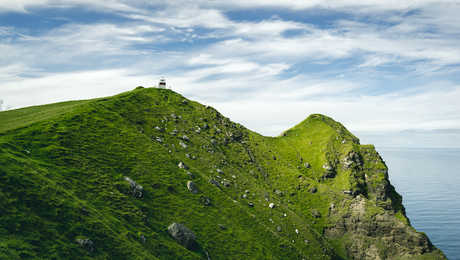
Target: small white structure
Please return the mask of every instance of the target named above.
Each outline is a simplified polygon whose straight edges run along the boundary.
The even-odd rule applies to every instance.
[[[158,88],[166,89],[166,80],[163,78],[161,78],[158,85]]]

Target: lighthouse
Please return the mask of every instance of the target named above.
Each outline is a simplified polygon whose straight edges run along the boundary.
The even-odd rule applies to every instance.
[[[158,85],[158,88],[166,89],[166,80],[163,78],[161,78]]]

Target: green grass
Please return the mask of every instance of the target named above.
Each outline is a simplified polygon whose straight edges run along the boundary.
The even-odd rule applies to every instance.
[[[7,111],[0,112],[0,134],[8,131],[27,126],[31,124],[49,119],[60,115],[65,113],[70,112],[79,106],[91,101],[70,101],[68,102],[64,102],[46,105],[29,107],[15,110]]]
[[[0,114],[0,259],[207,259],[207,253],[213,259],[337,259],[349,258],[346,245],[353,242],[325,236],[324,231],[349,211],[341,208],[337,216],[329,216],[330,203],[350,205],[353,197],[344,194],[342,190],[354,189],[367,196],[369,205],[368,218],[383,212],[395,215],[394,220],[405,218],[399,195],[391,193],[387,201],[394,208],[386,211],[376,202],[373,189],[378,191],[380,183],[385,186],[387,178],[381,170],[387,167],[376,159],[377,154],[373,148],[359,145],[359,140],[338,123],[325,116],[314,114],[279,137],[264,137],[232,122],[213,109],[189,100],[169,90],[139,88],[113,97],[86,101],[67,102],[4,112]],[[165,228],[173,222],[183,223],[195,232],[199,246],[196,250],[187,250],[170,237]],[[350,151],[369,154],[364,161],[364,169],[353,170],[341,168],[341,162]],[[194,195],[187,190],[186,184],[190,177],[185,170],[176,166],[181,161],[188,165],[200,192]],[[125,175],[144,187],[144,196],[140,198],[132,197]],[[76,238],[88,238],[95,243],[92,253],[75,242]],[[323,165],[327,163],[336,166],[335,178],[324,178]],[[210,183],[210,179],[230,182],[230,187],[217,187]],[[203,196],[210,198],[211,206],[202,205]],[[311,187],[317,187],[317,193],[308,192]],[[268,206],[272,201],[277,206],[271,210]],[[370,176],[368,181],[364,181],[364,172]],[[306,161],[312,166],[308,169],[303,166]],[[362,187],[363,183],[371,187],[369,191]],[[255,207],[248,207],[250,201]]]

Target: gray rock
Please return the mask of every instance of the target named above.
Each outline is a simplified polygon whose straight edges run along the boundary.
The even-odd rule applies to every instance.
[[[142,234],[141,233],[140,238],[141,242],[144,243],[146,242],[146,237]]]
[[[200,202],[205,206],[210,206],[211,204],[211,200],[210,198],[205,196],[201,196],[200,198]]]
[[[315,187],[313,187],[308,190],[310,193],[316,193],[317,192],[317,188]]]
[[[179,144],[182,148],[186,149],[187,147],[187,146],[184,142],[180,141]]]
[[[269,206],[269,208],[275,208],[275,204],[274,203],[270,203]]]
[[[126,176],[124,178],[125,182],[126,181],[130,184],[131,192],[132,195],[137,198],[142,198],[143,194],[143,186],[142,186],[138,184],[130,178]]]
[[[254,207],[254,206],[253,202],[248,202],[248,206],[250,207]]]
[[[320,218],[321,216],[320,212],[318,210],[314,209],[311,211],[311,215],[315,218]]]
[[[214,180],[215,179],[210,179],[210,181],[209,182],[214,185],[218,188],[221,189],[221,187],[218,181]]]
[[[196,177],[193,175],[194,174],[188,171],[185,173],[192,179],[193,179]]]
[[[312,167],[311,166],[308,162],[305,162],[304,165],[304,167],[308,169]]]
[[[80,245],[80,247],[81,247],[86,250],[90,252],[93,252],[94,250],[94,245],[93,241],[87,238],[78,238],[77,240],[76,238],[76,243]]]
[[[172,224],[168,226],[168,233],[180,244],[186,248],[190,250],[194,250],[197,246],[196,237],[194,233],[188,228],[182,224],[178,223],[172,223]]]
[[[231,182],[228,180],[224,179],[222,182],[222,185],[223,183],[224,187],[228,187],[227,188],[231,186]]]
[[[322,177],[325,178],[331,178],[335,177],[335,170],[332,166],[328,164],[325,164],[322,166],[325,171]]]
[[[189,191],[195,194],[198,193],[198,188],[196,184],[192,181],[188,181],[187,183],[187,187]]]
[[[218,224],[219,228],[223,230],[226,230],[228,228],[226,226],[222,224]]]
[[[171,131],[171,135],[176,136],[178,134],[178,130],[177,129],[173,129],[175,130]]]
[[[274,191],[276,195],[280,196],[284,196],[284,192],[283,192],[279,190],[276,190]]]
[[[186,164],[185,166],[185,162],[184,164],[181,160],[178,165],[179,168],[184,169],[189,169],[189,168]]]
[[[190,140],[188,136],[184,135],[182,136],[182,140],[183,140],[187,142],[191,141]]]
[[[278,232],[281,232],[282,230],[280,226],[276,226],[278,227],[276,228]]]
[[[224,174],[224,172],[220,169],[216,169],[216,172],[219,174]]]
[[[163,141],[162,138],[158,137],[156,137],[155,140],[160,143],[164,142]]]

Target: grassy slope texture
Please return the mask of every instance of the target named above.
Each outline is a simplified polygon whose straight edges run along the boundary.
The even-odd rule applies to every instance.
[[[110,98],[70,102],[27,108],[0,113],[0,259],[445,259],[442,253],[432,245],[427,237],[413,229],[405,215],[401,197],[389,183],[385,164],[372,146],[359,144],[359,140],[337,122],[323,115],[312,115],[279,137],[264,137],[232,122],[212,108],[189,100],[170,90],[139,88]],[[193,232],[196,238],[193,245],[185,248],[168,233],[170,223],[181,223]]]

